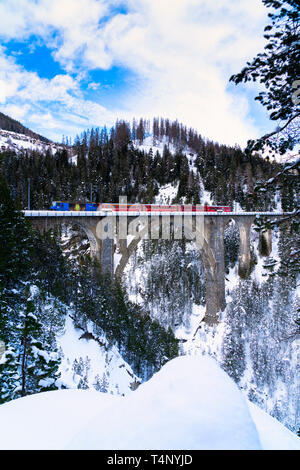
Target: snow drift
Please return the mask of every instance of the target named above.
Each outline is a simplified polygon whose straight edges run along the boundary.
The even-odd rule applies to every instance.
[[[0,449],[7,449],[158,449],[162,450],[171,449],[191,450],[196,449],[258,449],[269,448],[300,449],[300,440],[288,430],[274,419],[270,417],[262,419],[265,414],[252,405],[250,414],[248,404],[242,393],[225,372],[220,368],[215,360],[206,356],[181,356],[169,362],[147,382],[126,397],[114,396],[93,391],[79,390],[64,390],[37,394],[16,400],[0,406]],[[268,424],[266,430],[268,437],[263,434],[267,418]]]
[[[70,442],[70,448],[109,449],[176,449],[260,449],[260,442],[256,428],[252,420],[245,400],[235,384],[219,367],[215,361],[207,357],[191,356],[183,356],[173,360],[168,363],[146,383],[142,384],[136,392],[132,394],[117,407],[113,405],[107,408],[100,418],[105,423],[105,429],[99,431],[99,420],[98,416]]]

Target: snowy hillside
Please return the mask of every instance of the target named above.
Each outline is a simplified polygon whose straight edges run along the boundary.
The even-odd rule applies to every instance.
[[[196,156],[196,152],[187,145],[183,146],[178,144],[177,146],[169,141],[169,140],[165,135],[159,139],[154,139],[152,135],[148,135],[150,136],[145,137],[142,144],[139,144],[136,140],[134,143],[135,147],[142,151],[149,152],[152,148],[153,155],[157,152],[162,156],[164,151],[165,146],[169,151],[169,152],[173,154],[177,151],[181,151],[183,155],[187,156],[189,160],[189,164],[192,165],[194,160]]]
[[[54,155],[58,149],[62,150],[63,146],[53,143],[46,143],[32,137],[14,132],[0,129],[0,150],[3,151],[8,149],[18,151],[22,149],[26,150],[27,149],[43,152],[49,148]]]
[[[60,349],[62,360],[59,371],[61,374],[61,383],[68,388],[72,389],[77,388],[90,389],[117,395],[125,395],[135,388],[141,381],[134,373],[131,368],[121,356],[116,346],[111,346],[104,334],[101,335],[94,333],[95,325],[92,321],[85,322],[84,329],[74,322],[74,313],[71,307],[66,318],[63,331],[56,339],[58,348]],[[88,240],[80,233],[76,229],[66,226],[62,233],[61,239],[64,256],[70,261],[78,265],[78,261],[79,255],[88,255],[90,251]]]
[[[60,383],[70,389],[76,388],[96,390],[105,393],[120,395],[124,395],[131,392],[140,381],[135,375],[130,367],[122,358],[116,347],[109,347],[105,337],[101,338],[94,336],[92,324],[83,331],[75,327],[71,317],[67,316],[63,334],[57,337],[57,344],[60,349],[62,360],[59,370],[61,374]]]
[[[180,449],[184,450],[203,449],[271,449],[300,450],[300,439],[255,406],[249,405],[235,384],[217,364],[214,360],[207,357],[188,356],[175,359],[168,363],[148,381],[127,397],[117,397],[92,391],[74,390],[53,391],[30,396],[0,406],[0,449]]]

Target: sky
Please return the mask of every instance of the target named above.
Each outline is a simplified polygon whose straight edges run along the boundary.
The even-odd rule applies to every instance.
[[[264,46],[263,29],[268,22],[267,11],[261,0],[15,0],[0,0],[0,111],[12,117],[33,130],[55,141],[61,142],[63,135],[73,138],[88,128],[114,125],[116,119],[125,119],[163,117],[178,121],[197,130],[202,136],[221,143],[244,146],[249,138],[254,138],[273,129],[265,110],[254,98],[260,85],[249,83],[236,86],[229,82],[230,75],[240,71]]]

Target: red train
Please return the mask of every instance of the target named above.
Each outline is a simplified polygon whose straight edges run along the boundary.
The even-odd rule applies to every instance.
[[[57,202],[53,202],[51,206],[51,210],[62,211],[93,211],[116,212],[231,212],[231,206],[220,206],[198,205],[187,205],[147,204],[142,204],[136,203],[132,204],[110,203],[81,203],[63,202],[59,201]]]
[[[124,204],[106,203],[102,203],[97,205],[101,207],[96,210],[107,211],[117,211],[148,212],[231,212],[230,206],[219,206],[197,205],[182,205],[152,204]]]

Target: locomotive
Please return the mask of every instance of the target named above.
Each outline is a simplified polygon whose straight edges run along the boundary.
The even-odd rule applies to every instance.
[[[57,211],[94,211],[109,212],[231,212],[231,206],[218,206],[216,205],[210,206],[206,204],[202,205],[183,205],[179,204],[175,205],[159,204],[146,204],[134,203],[130,204],[114,203],[98,203],[88,202],[84,203],[74,202],[69,202],[53,201],[50,209]]]

